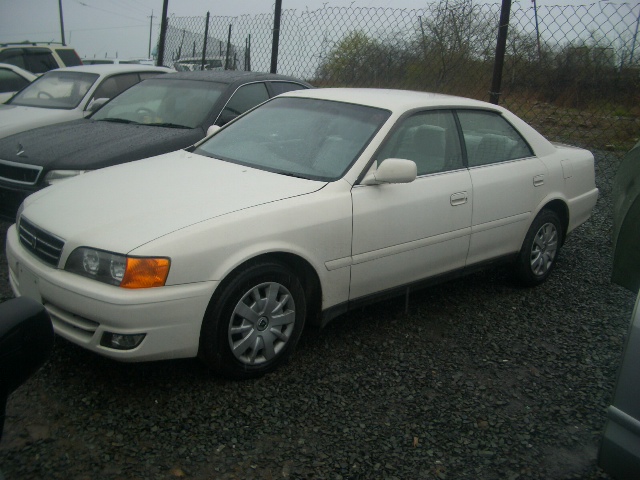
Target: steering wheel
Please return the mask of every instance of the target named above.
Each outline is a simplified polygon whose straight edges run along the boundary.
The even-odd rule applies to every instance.
[[[40,91],[37,96],[39,98],[53,99],[53,96],[49,93],[44,91]]]

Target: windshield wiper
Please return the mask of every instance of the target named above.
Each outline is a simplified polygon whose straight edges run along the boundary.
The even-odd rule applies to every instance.
[[[184,125],[183,125],[165,122],[164,123],[160,122],[161,123],[146,123],[145,125],[149,126],[153,126],[171,128],[190,129],[192,128]]]
[[[120,118],[104,118],[97,121],[104,121],[116,123],[131,124],[137,124],[140,122],[134,122],[136,121]]]

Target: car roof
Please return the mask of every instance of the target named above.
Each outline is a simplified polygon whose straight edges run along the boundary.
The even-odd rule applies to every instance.
[[[238,81],[246,82],[272,80],[293,81],[307,85],[307,82],[296,78],[283,75],[259,72],[252,72],[233,70],[220,71],[200,70],[198,71],[178,72],[172,73],[169,79],[184,79],[216,82],[230,84]]]
[[[437,93],[402,90],[366,88],[324,88],[309,90],[298,90],[282,94],[281,96],[304,97],[358,104],[385,109],[393,112],[409,110],[413,108],[428,107],[487,108],[497,111],[502,111],[501,107],[482,101],[461,97]]]
[[[51,71],[62,71],[81,72],[94,73],[102,75],[106,75],[131,72],[172,72],[175,70],[165,67],[160,67],[137,64],[99,64],[97,65],[85,65],[59,68]]]

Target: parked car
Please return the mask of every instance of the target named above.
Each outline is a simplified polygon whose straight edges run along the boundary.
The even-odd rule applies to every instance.
[[[63,68],[47,72],[34,81],[0,107],[0,138],[37,127],[83,118],[99,108],[109,99],[142,80],[165,73],[174,71],[165,67],[154,67],[139,65],[114,65],[110,66],[100,65]]]
[[[195,71],[202,70],[203,63],[201,57],[191,57],[187,58],[184,58],[177,60],[173,63],[173,68],[177,71]],[[216,71],[224,70],[225,57],[218,57],[212,58],[206,57],[204,64],[204,70],[218,70]]]
[[[311,89],[285,93],[255,108],[189,149],[95,171],[42,190],[26,199],[7,235],[6,250],[13,292],[44,302],[58,334],[91,351],[125,362],[199,356],[211,369],[233,378],[253,377],[273,370],[290,356],[306,324],[321,325],[353,307],[508,260],[522,283],[534,286],[548,279],[566,236],[589,218],[598,196],[592,154],[585,150],[549,142],[530,126],[502,107],[474,100],[426,93],[369,89]]]
[[[136,59],[129,59],[107,58],[95,58],[91,59],[82,59],[83,65],[99,65],[120,64],[140,64],[144,60]]]
[[[0,63],[0,103],[3,103],[10,99],[15,93],[26,86],[38,77],[36,75],[19,67],[10,64]]]
[[[64,45],[52,43],[20,42],[22,43],[4,43],[0,44],[0,62],[14,65],[36,74],[40,74],[53,69],[82,65],[80,58],[74,48]]]
[[[222,125],[241,113],[284,91],[311,87],[306,83],[286,76],[244,72],[185,72],[161,76],[141,82],[114,99],[90,118],[24,132],[0,140],[0,215],[13,219],[19,205],[27,195],[54,182],[90,170],[160,154],[187,147],[202,139],[212,124]],[[116,68],[103,66],[94,68]]]
[[[640,388],[638,381],[640,374],[640,254],[638,247],[638,238],[640,238],[640,141],[624,158],[615,177],[613,193],[614,203],[614,226],[613,243],[614,247],[612,281],[628,289],[637,295],[636,303],[631,318],[622,359],[612,400],[607,410],[607,420],[600,447],[598,463],[605,471],[618,480],[635,480],[640,474]]]

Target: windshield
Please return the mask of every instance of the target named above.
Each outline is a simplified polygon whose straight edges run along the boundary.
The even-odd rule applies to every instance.
[[[15,105],[59,109],[72,109],[78,106],[91,87],[97,80],[100,75],[86,72],[52,71],[43,75],[17,94],[7,103]]]
[[[211,113],[215,103],[227,86],[220,83],[176,79],[168,80],[150,79],[141,82],[120,94],[95,113],[91,118],[95,120],[173,127],[194,128],[201,126]]]
[[[279,97],[261,106],[219,132],[197,148],[196,153],[261,169],[309,179],[331,181],[341,178],[390,115],[388,111],[375,108],[330,101],[300,98],[285,98]]]

